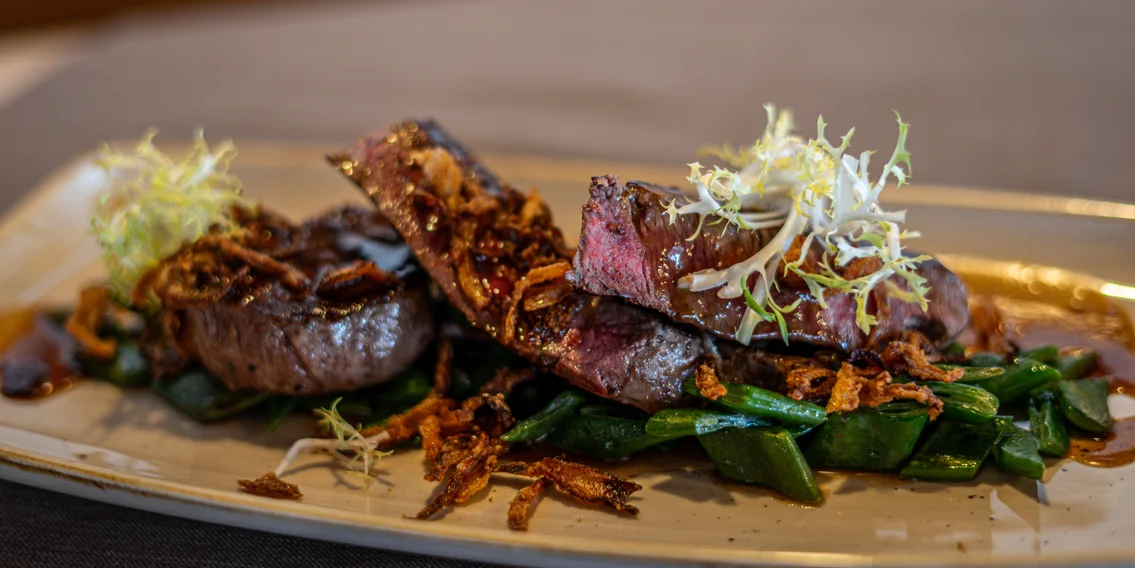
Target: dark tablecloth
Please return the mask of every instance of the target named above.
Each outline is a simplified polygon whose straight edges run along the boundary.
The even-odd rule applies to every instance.
[[[176,518],[75,498],[38,489],[0,481],[0,566],[13,568],[118,567],[172,568],[179,567],[226,568],[267,567],[277,568],[356,567],[468,568],[485,565],[296,538]]]
[[[898,108],[910,123],[915,181],[1073,193],[1125,200],[1135,199],[1128,162],[1135,135],[1135,75],[1132,70],[1134,2],[1010,0],[817,2],[723,0],[710,2],[579,1],[558,3],[500,0],[493,1],[276,4],[122,21],[99,30],[80,60],[0,112],[0,209],[5,209],[60,163],[106,139],[132,138],[156,124],[171,138],[185,138],[197,124],[216,137],[346,143],[362,132],[407,116],[433,115],[477,149],[686,163],[700,144],[711,141],[751,142],[764,126],[761,104],[769,100],[794,106],[807,133],[816,114],[826,112],[834,133],[858,124],[854,149],[876,148],[889,155],[895,132],[889,109]],[[459,563],[264,534],[143,513],[0,483],[0,566],[455,566]]]

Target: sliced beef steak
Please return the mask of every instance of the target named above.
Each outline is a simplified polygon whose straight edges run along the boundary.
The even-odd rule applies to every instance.
[[[234,301],[223,301],[185,310],[184,323],[192,349],[200,363],[232,389],[248,389],[285,394],[314,394],[347,391],[385,382],[399,374],[419,357],[432,340],[433,331],[429,298],[424,285],[413,288],[394,289],[358,297],[355,304],[333,316],[328,315],[322,301],[314,298],[296,300],[276,287],[247,304]]]
[[[222,259],[213,263],[230,263],[240,277],[221,295],[177,306],[183,345],[191,356],[232,389],[250,389],[285,394],[316,394],[351,390],[388,381],[409,366],[430,344],[434,331],[429,294],[422,275],[403,281],[393,274],[409,256],[393,228],[374,212],[348,209],[325,215],[297,227],[265,213],[246,224],[261,236],[242,243],[243,247],[296,270],[305,280],[298,289],[285,283],[282,277],[262,273],[264,260],[243,265],[236,259]]]
[[[726,268],[755,254],[772,238],[774,231],[744,231],[732,225],[708,225],[692,240],[698,225],[697,215],[681,216],[672,223],[665,210],[672,199],[683,199],[678,192],[639,182],[630,182],[624,187],[615,176],[593,177],[590,198],[584,208],[582,232],[569,281],[579,289],[593,294],[617,297],[663,313],[677,321],[693,325],[720,336],[732,339],[746,310],[743,298],[721,299],[715,290],[695,292],[678,287],[679,278],[700,270]],[[929,280],[929,310],[924,312],[918,305],[887,296],[882,285],[875,289],[867,310],[878,318],[878,325],[867,335],[856,326],[854,297],[839,292],[825,295],[827,307],[821,307],[802,284],[796,288],[788,281],[772,293],[779,306],[801,300],[801,304],[786,317],[789,339],[851,351],[863,347],[880,346],[910,330],[918,330],[934,342],[945,342],[960,333],[968,320],[965,287],[957,277],[935,260],[921,262],[917,272]],[[777,324],[763,321],[755,330],[753,340],[773,340],[781,338]]]
[[[409,245],[420,263],[453,304],[473,323],[521,355],[590,392],[651,411],[675,405],[682,398],[681,382],[707,352],[702,334],[674,324],[655,313],[614,300],[574,291],[563,277],[570,268],[570,254],[543,201],[502,184],[452,138],[431,122],[406,122],[387,132],[362,139],[354,148],[329,157],[330,161],[363,189]]]

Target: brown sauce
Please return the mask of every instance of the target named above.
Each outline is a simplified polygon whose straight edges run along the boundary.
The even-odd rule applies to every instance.
[[[1099,357],[1097,364],[1086,376],[1105,377],[1109,380],[1111,394],[1135,397],[1135,340],[1122,316],[1110,313],[1101,314],[1081,313],[1038,302],[1011,300],[996,297],[995,301],[1004,320],[1006,337],[1024,349],[1050,344],[1058,345],[1062,348],[1086,348],[1095,350]],[[1135,416],[1115,421],[1111,431],[1100,437],[1074,439],[1069,456],[1072,460],[1091,467],[1112,468],[1135,463]]]
[[[1109,377],[1109,394],[1118,394],[1130,397],[1135,397],[1135,381],[1115,376]]]
[[[29,309],[25,309],[0,313],[0,355],[8,351],[10,346],[28,334],[31,330],[35,321],[36,311]]]
[[[1095,350],[1099,357],[1097,364],[1088,372],[1087,376],[1111,376],[1113,387],[1123,389],[1112,393],[1132,395],[1135,391],[1135,380],[1127,377],[1135,377],[1135,337],[1125,323],[1127,318],[1114,314],[1081,313],[1034,301],[1010,300],[998,297],[995,301],[1005,322],[1007,339],[1025,349],[1052,344],[1060,346],[1062,350],[1087,349]]]
[[[46,316],[29,311],[21,311],[0,316],[0,393],[10,398],[41,398],[68,388],[73,385],[78,374],[75,342],[60,326]]]
[[[1135,417],[1128,417],[1115,422],[1110,432],[1097,438],[1079,439],[1074,440],[1069,457],[1073,460],[1085,465],[1094,467],[1111,468],[1124,466],[1135,462]]]

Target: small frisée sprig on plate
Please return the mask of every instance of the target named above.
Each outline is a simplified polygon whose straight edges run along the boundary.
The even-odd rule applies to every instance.
[[[688,180],[695,188],[696,196],[680,207],[675,199],[668,208],[671,224],[681,215],[699,215],[699,223],[692,240],[708,225],[726,223],[742,230],[779,229],[771,240],[753,256],[728,268],[704,270],[682,277],[679,286],[696,292],[717,289],[719,298],[745,298],[748,309],[736,333],[736,340],[748,344],[759,321],[776,322],[785,341],[789,341],[785,316],[799,306],[801,300],[782,306],[771,297],[773,288],[779,288],[777,269],[798,236],[804,236],[800,257],[785,264],[784,276],[789,270],[801,277],[817,302],[825,308],[825,293],[830,290],[850,294],[857,300],[856,323],[866,333],[878,322],[866,309],[871,290],[882,283],[892,296],[927,307],[927,281],[915,272],[918,263],[930,257],[904,257],[902,241],[919,235],[902,229],[906,211],[887,212],[878,204],[879,196],[892,177],[897,187],[907,183],[911,168],[910,154],[905,146],[909,126],[895,112],[899,128],[897,144],[877,181],[869,179],[870,150],[855,156],[847,152],[854,130],[847,131],[837,146],[826,138],[823,117],[818,117],[816,138],[807,140],[793,132],[792,113],[765,104],[768,121],[762,137],[747,149],[732,149],[727,146],[706,151],[737,170],[718,167],[703,171],[703,165],[693,162]],[[837,269],[858,258],[876,258],[882,267],[869,274],[847,280]],[[816,243],[823,245],[817,273],[801,269],[809,249]],[[896,285],[890,278],[896,275],[908,284],[906,288]]]
[[[138,281],[161,261],[176,252],[186,243],[194,241],[211,230],[224,234],[234,233],[240,229],[232,216],[233,206],[249,206],[241,195],[241,182],[227,170],[237,151],[230,140],[211,148],[207,145],[200,130],[196,131],[190,151],[181,160],[175,160],[154,146],[153,140],[158,131],[150,129],[131,153],[107,145],[95,161],[107,174],[109,187],[102,194],[92,224],[92,229],[101,247],[114,292],[122,301],[128,299]]]
[[[341,397],[331,403],[328,409],[316,409],[315,413],[319,418],[319,425],[334,436],[334,439],[322,438],[305,438],[296,441],[273,472],[282,477],[300,455],[312,452],[327,452],[342,466],[352,472],[363,476],[368,486],[372,478],[375,464],[383,458],[390,455],[394,452],[375,449],[376,444],[390,438],[386,431],[370,437],[364,437],[361,432],[342,417],[336,408],[342,399]]]

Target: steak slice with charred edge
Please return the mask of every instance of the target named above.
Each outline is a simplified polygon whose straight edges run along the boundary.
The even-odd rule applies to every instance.
[[[457,307],[473,324],[513,350],[584,390],[652,412],[678,403],[682,397],[681,382],[708,352],[703,334],[674,324],[656,313],[615,300],[574,291],[563,276],[570,267],[570,254],[543,201],[534,193],[527,196],[503,184],[433,122],[406,122],[385,133],[364,138],[353,148],[328,157],[330,161],[369,195],[382,215],[390,221],[453,306]]]
[[[274,278],[252,274],[215,301],[197,302],[180,307],[181,334],[188,353],[231,389],[247,389],[284,394],[315,394],[348,391],[385,382],[400,374],[426,350],[434,335],[431,298],[421,274],[402,280],[393,273],[409,257],[393,229],[376,212],[348,208],[328,214],[297,226],[263,212],[248,225],[262,236],[246,244],[252,249],[294,267],[309,278],[311,290],[291,291]]]
[[[573,268],[566,278],[577,288],[593,294],[618,297],[665,314],[679,322],[693,325],[722,337],[733,338],[747,309],[743,298],[722,299],[715,290],[695,292],[679,287],[679,278],[701,270],[727,268],[756,254],[773,236],[776,230],[744,231],[731,224],[705,225],[698,234],[698,215],[679,216],[672,222],[665,210],[672,199],[685,200],[678,191],[633,181],[621,186],[616,176],[593,177],[589,197],[583,213],[583,226]],[[825,293],[826,307],[820,305],[802,284],[783,279],[772,293],[777,305],[786,306],[800,300],[799,307],[785,315],[789,339],[851,351],[863,347],[881,347],[909,330],[917,330],[936,343],[947,342],[962,331],[968,320],[965,287],[955,275],[933,259],[921,263],[916,272],[929,280],[929,309],[924,312],[918,304],[887,296],[884,286],[876,286],[866,309],[879,321],[867,335],[856,324],[856,302],[850,294],[833,292]],[[752,340],[778,340],[782,337],[776,322],[761,322],[753,333]],[[819,254],[818,244],[811,253]]]
[[[348,391],[385,382],[400,374],[423,353],[433,336],[430,300],[425,286],[389,290],[357,298],[357,303],[344,312],[329,316],[318,301],[293,301],[274,289],[246,305],[236,301],[223,301],[185,310],[183,321],[192,350],[202,365],[232,389],[246,389],[283,394],[318,394]]]

